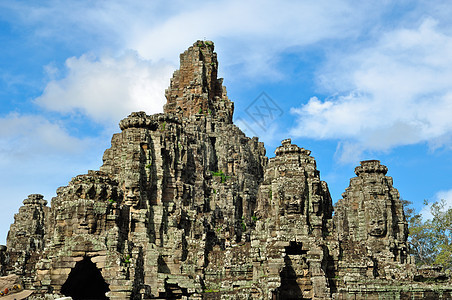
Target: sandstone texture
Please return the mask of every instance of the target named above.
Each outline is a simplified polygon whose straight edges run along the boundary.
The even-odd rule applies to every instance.
[[[1,275],[18,274],[27,288],[35,292],[28,299],[56,299],[67,295],[75,299],[452,299],[450,280],[438,270],[430,268],[418,270],[407,251],[408,229],[398,192],[393,186],[392,178],[386,175],[387,167],[375,160],[362,162],[355,170],[356,175],[334,208],[327,184],[322,180],[310,151],[299,147],[286,138],[276,150],[274,157],[267,159],[264,145],[255,138],[249,138],[232,122],[234,107],[217,75],[218,63],[213,43],[209,41],[198,41],[180,56],[181,67],[174,74],[166,93],[167,102],[162,114],[148,115],[144,112],[133,112],[119,123],[121,132],[113,135],[110,148],[105,151],[101,170],[74,177],[67,186],[59,188],[49,207],[41,195],[30,195],[21,207],[9,232],[6,247],[0,248]]]

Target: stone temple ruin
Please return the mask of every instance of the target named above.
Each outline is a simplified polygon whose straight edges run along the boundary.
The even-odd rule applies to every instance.
[[[143,112],[134,112],[120,122],[121,132],[113,135],[110,149],[106,149],[100,170],[74,177],[67,186],[59,188],[49,207],[41,195],[35,194],[28,196],[15,218],[8,235],[7,246],[0,249],[1,275],[16,274],[21,277],[26,288],[35,292],[28,299],[56,299],[65,295],[77,299],[452,299],[452,290],[449,279],[434,270],[429,272],[418,270],[407,250],[407,225],[398,192],[393,186],[392,178],[385,175],[388,169],[377,160],[363,161],[355,170],[356,175],[334,208],[327,184],[322,180],[310,151],[299,147],[286,138],[275,152],[276,156],[268,160],[264,146],[257,138],[249,138],[232,122],[234,106],[217,76],[218,64],[212,41],[198,41],[180,56],[181,67],[174,74],[166,93],[167,103],[162,114],[147,115]]]

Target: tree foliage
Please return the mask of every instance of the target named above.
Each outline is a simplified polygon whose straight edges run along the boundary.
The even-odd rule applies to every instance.
[[[412,208],[409,207],[410,201],[403,200],[405,209],[405,213],[409,227],[409,235],[408,239],[410,254],[414,255],[416,259],[416,263],[420,265],[437,265],[442,266],[444,270],[452,270],[452,208],[447,208],[444,200],[438,201],[431,204],[424,200],[425,205],[429,206],[432,218],[426,219]]]

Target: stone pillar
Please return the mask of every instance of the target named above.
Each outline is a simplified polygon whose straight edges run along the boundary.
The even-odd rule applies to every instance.
[[[24,277],[24,283],[27,287],[30,286],[32,277],[35,275],[35,265],[41,253],[45,246],[45,239],[44,237],[47,232],[47,228],[46,224],[50,208],[46,206],[47,202],[41,194],[31,194],[23,202],[24,206],[20,207],[19,212],[14,217],[14,222],[10,228],[7,239],[7,253],[10,264],[6,269],[7,273],[13,273]]]
[[[410,268],[407,262],[407,223],[404,215],[402,203],[399,198],[399,193],[393,186],[393,179],[385,175],[389,169],[377,160],[362,161],[355,169],[356,176],[350,180],[350,185],[342,195],[344,197],[336,203],[334,220],[335,228],[343,253],[339,264],[339,276],[345,276],[345,281],[357,283],[364,278],[392,279],[409,276],[407,273]],[[356,270],[351,273],[351,269]]]

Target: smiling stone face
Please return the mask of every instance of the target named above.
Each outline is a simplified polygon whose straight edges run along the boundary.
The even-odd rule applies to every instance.
[[[365,212],[366,212],[367,228],[368,235],[375,237],[385,237],[387,230],[387,217],[384,208],[384,203],[374,202],[370,202],[367,206]]]
[[[79,206],[77,209],[78,223],[77,221],[74,225],[78,228],[74,232],[81,233],[85,233],[92,234],[96,232],[97,225],[98,219],[94,211],[92,203],[89,204],[91,205],[88,205],[82,209]]]
[[[58,208],[58,215],[57,219],[60,220],[57,225],[57,234],[68,237],[72,236],[75,234],[95,234],[97,229],[99,228],[99,215],[95,212],[94,201],[83,199],[63,202],[61,207]]]
[[[383,218],[378,218],[374,220],[371,220],[368,229],[368,233],[369,235],[378,237],[383,236],[386,234],[386,220]]]
[[[124,191],[124,196],[125,204],[132,207],[136,208],[139,206],[141,197],[140,192],[140,188],[137,182],[132,180],[126,180],[123,187]]]

